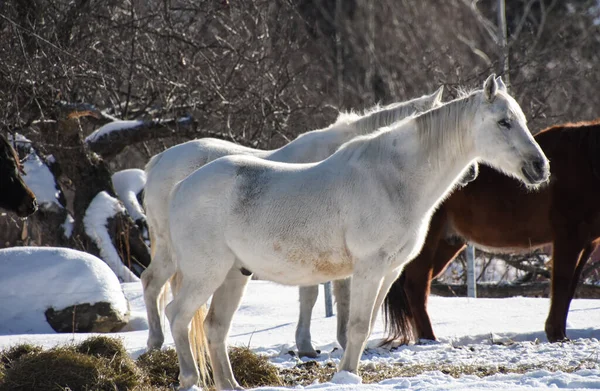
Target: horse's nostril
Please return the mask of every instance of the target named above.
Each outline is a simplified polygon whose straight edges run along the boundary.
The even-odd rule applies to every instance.
[[[532,162],[532,163],[534,170],[538,173],[540,173],[544,171],[545,163],[543,159],[537,159]]]

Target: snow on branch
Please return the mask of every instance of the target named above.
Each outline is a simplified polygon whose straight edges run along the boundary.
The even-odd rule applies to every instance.
[[[92,151],[97,153],[105,158],[115,156],[128,146],[132,144],[161,138],[170,137],[177,134],[195,137],[212,137],[231,141],[231,137],[227,134],[199,129],[198,122],[189,116],[177,119],[143,121],[113,121],[99,128],[89,135],[85,140]]]

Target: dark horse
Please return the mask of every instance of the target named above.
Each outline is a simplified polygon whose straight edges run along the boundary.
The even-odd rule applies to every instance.
[[[582,269],[600,240],[600,120],[550,127],[534,136],[550,161],[551,181],[537,192],[529,190],[513,179],[485,166],[480,165],[478,177],[467,186],[457,190],[441,205],[432,218],[427,238],[419,256],[406,266],[402,274],[389,291],[384,304],[389,340],[399,340],[405,343],[411,338],[436,340],[426,308],[431,279],[439,275],[465,246],[464,241],[491,252],[527,252],[548,244],[553,245],[551,293],[551,304],[545,327],[546,336],[551,343],[566,340],[566,318]]]
[[[34,193],[26,186],[21,175],[25,175],[17,154],[5,137],[0,134],[0,208],[16,213],[19,217],[26,217],[33,213],[37,210],[37,202]]]

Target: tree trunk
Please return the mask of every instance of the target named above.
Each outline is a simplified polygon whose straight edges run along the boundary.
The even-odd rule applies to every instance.
[[[103,191],[116,198],[112,183],[111,175],[104,161],[96,154],[90,151],[84,141],[81,126],[86,126],[85,119],[80,121],[73,113],[77,110],[72,107],[60,107],[58,110],[57,121],[44,123],[41,127],[41,139],[37,144],[42,145],[45,153],[53,155],[60,168],[62,175],[70,180],[70,186],[75,189],[72,212],[74,220],[73,232],[69,239],[65,239],[57,223],[57,218],[64,220],[65,215],[59,217],[41,214],[32,220],[42,232],[52,232],[52,226],[56,234],[51,237],[45,236],[44,245],[66,246],[88,252],[100,258],[100,252],[94,239],[89,237],[85,230],[83,220],[90,204],[97,195]],[[113,222],[108,221],[106,227],[116,249],[124,264],[128,266],[138,277],[149,262],[149,250],[143,240],[139,230],[131,218],[127,214],[118,213],[112,218]]]

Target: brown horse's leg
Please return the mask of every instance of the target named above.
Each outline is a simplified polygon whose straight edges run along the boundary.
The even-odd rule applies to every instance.
[[[549,314],[546,321],[545,330],[547,337],[550,342],[559,342],[567,339],[566,334],[566,321],[572,296],[576,287],[579,275],[576,272],[578,264],[586,262],[580,259],[586,254],[587,246],[582,245],[572,231],[571,234],[560,236],[558,240],[555,240],[553,247],[551,297],[551,302]]]
[[[445,240],[441,240],[431,261],[430,266],[426,273],[418,270],[413,271],[406,270],[406,277],[405,288],[413,317],[414,329],[415,334],[418,339],[421,339],[436,340],[431,321],[427,311],[427,303],[430,292],[431,284],[431,280],[443,272],[447,266],[458,254],[465,246],[462,244],[449,244]]]
[[[579,259],[579,261],[575,270],[572,282],[570,287],[570,291],[569,300],[572,300],[574,298],[575,294],[583,269],[587,263],[595,249],[596,249],[596,245],[590,242],[584,249]]]
[[[427,293],[418,293],[427,289],[433,267],[432,260],[445,228],[446,220],[445,211],[442,207],[433,215],[426,240],[419,255],[405,266],[401,275],[392,285],[383,303],[384,318],[387,336],[383,344],[394,341],[404,344],[409,343],[413,336],[418,337],[418,330],[414,330],[413,308],[424,313],[428,320],[424,302],[417,297],[426,297]],[[432,332],[430,337],[434,338]]]

